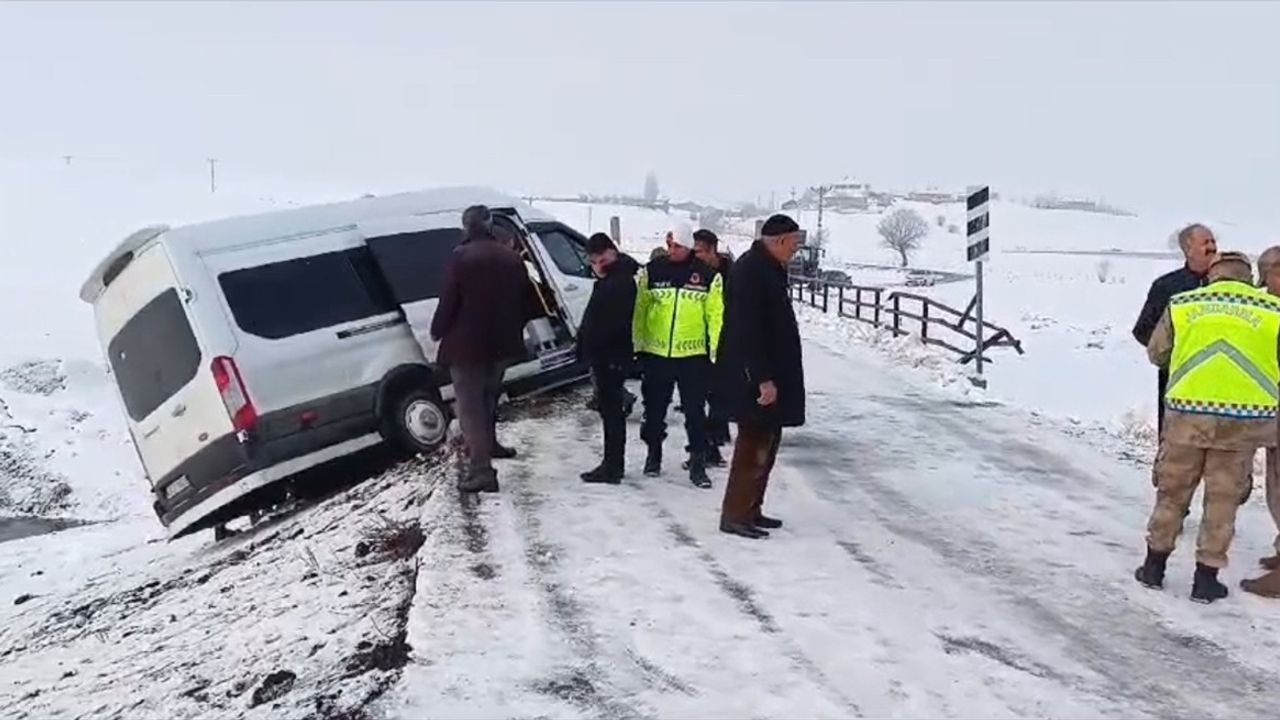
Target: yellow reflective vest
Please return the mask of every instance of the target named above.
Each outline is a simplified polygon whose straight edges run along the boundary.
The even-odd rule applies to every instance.
[[[1243,282],[1219,281],[1209,286],[1176,295],[1169,301],[1174,338],[1165,403],[1169,409],[1191,413],[1250,419],[1275,419],[1280,401],[1280,353],[1276,347],[1280,338],[1280,300]]]
[[[681,358],[708,355],[714,362],[721,334],[724,302],[722,276],[696,259],[677,264],[666,258],[656,258],[636,275],[637,291],[633,322],[633,341],[636,352],[667,358]]]

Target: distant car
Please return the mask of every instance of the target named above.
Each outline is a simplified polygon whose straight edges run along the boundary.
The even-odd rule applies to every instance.
[[[905,284],[909,287],[914,287],[933,286],[936,281],[935,275],[931,273],[918,271],[912,271],[907,274]]]

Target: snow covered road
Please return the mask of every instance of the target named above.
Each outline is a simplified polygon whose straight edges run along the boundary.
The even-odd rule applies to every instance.
[[[506,430],[526,452],[503,471],[503,493],[463,505],[451,491],[434,504],[408,630],[414,657],[384,710],[396,717],[578,716],[583,717],[848,717],[852,716],[953,717],[1272,717],[1280,697],[1280,606],[1242,595],[1208,608],[1187,602],[1191,554],[1177,554],[1166,593],[1146,591],[1132,582],[1150,496],[1146,471],[1030,423],[1022,412],[962,401],[918,384],[868,353],[834,351],[810,342],[806,359],[812,388],[810,426],[787,435],[768,506],[789,524],[765,542],[750,542],[716,532],[723,471],[712,493],[691,488],[670,459],[666,478],[640,478],[641,447],[629,447],[631,476],[622,487],[588,487],[576,480],[599,442],[597,424],[574,397],[547,402]],[[1243,517],[1232,581],[1266,548],[1268,521],[1251,506]],[[683,437],[674,426],[667,457],[678,458]]]
[[[1143,590],[1132,581],[1152,492],[1147,469],[1025,413],[934,384],[872,350],[820,335],[806,341],[811,423],[786,435],[767,506],[788,525],[763,542],[725,536],[716,529],[725,471],[714,474],[715,490],[694,489],[679,469],[683,434],[673,416],[666,477],[642,478],[640,444],[629,446],[631,476],[619,487],[584,486],[576,476],[597,458],[600,430],[580,391],[524,402],[500,428],[522,458],[501,464],[502,493],[462,499],[438,459],[410,461],[226,543],[191,537],[172,544],[147,541],[155,526],[100,524],[0,544],[0,584],[15,597],[0,606],[0,715],[7,717],[165,718],[684,717],[1273,717],[1280,698],[1280,604],[1239,593],[1210,607],[1187,601],[1193,559],[1185,544],[1175,556],[1165,593]],[[1243,511],[1227,581],[1233,588],[1271,544],[1270,521],[1257,499]],[[1195,510],[1184,537],[1194,537]]]

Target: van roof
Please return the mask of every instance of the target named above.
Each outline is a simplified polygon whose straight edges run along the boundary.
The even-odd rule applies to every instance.
[[[460,217],[466,207],[477,204],[515,208],[524,220],[531,222],[552,221],[554,217],[523,202],[517,198],[487,187],[447,187],[382,196],[368,196],[353,200],[227,218],[172,228],[166,225],[149,226],[133,233],[120,242],[93,270],[80,289],[80,298],[89,303],[94,303],[106,288],[102,278],[124,257],[138,252],[162,238],[171,246],[195,253],[206,252],[259,239],[266,239],[337,229],[371,219],[454,212]]]

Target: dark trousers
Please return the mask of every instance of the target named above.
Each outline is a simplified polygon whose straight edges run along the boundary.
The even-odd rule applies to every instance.
[[[592,364],[592,374],[596,389],[598,408],[603,424],[604,446],[603,464],[608,469],[622,471],[624,467],[626,424],[626,393],[625,382],[629,373],[625,362],[605,362]]]
[[[711,444],[717,447],[729,441],[729,417],[728,396],[724,374],[719,366],[712,364],[708,366],[709,372],[707,403],[708,408],[707,417],[707,429],[708,439]]]
[[[661,445],[666,436],[666,417],[675,388],[679,387],[690,454],[704,455],[707,449],[705,405],[708,360],[706,356],[683,358],[662,358],[645,355],[644,360],[644,377],[642,391],[645,409],[641,433],[642,440],[651,446]]]
[[[471,477],[496,475],[492,462],[492,452],[495,439],[495,412],[502,388],[502,382],[505,371],[505,362],[482,365],[456,365],[449,367],[455,395],[455,409],[467,448],[469,459],[469,473]]]
[[[781,429],[739,423],[737,437],[722,506],[722,522],[733,523],[750,523],[760,516],[769,478],[775,463],[781,439]]]

